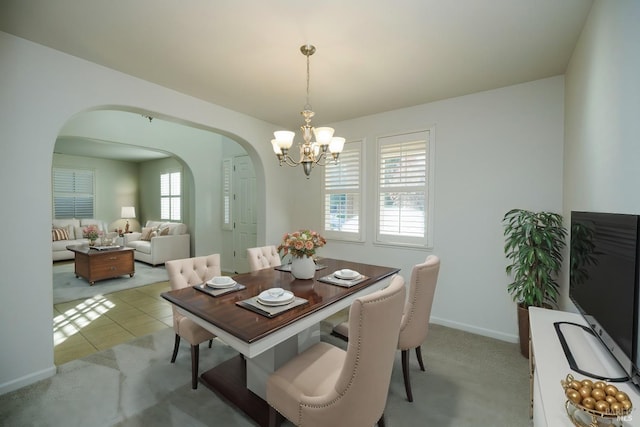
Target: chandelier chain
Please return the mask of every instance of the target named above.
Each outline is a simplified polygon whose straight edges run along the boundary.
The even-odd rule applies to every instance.
[[[307,74],[306,87],[306,104],[304,107],[305,110],[312,110],[312,108],[310,104],[310,55],[308,52],[306,55]]]

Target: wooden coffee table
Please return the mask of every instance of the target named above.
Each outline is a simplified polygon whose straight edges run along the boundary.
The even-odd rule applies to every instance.
[[[75,273],[76,277],[84,277],[92,286],[97,281],[116,277],[128,274],[131,278],[135,275],[134,254],[134,249],[126,247],[118,247],[106,249],[97,249],[91,248],[87,245],[71,245],[66,248],[75,253]]]

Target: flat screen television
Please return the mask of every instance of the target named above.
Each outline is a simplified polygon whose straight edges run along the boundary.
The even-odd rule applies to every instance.
[[[575,211],[571,213],[570,244],[570,298],[595,334],[612,354],[636,385],[640,366],[639,331],[639,265],[639,215]]]

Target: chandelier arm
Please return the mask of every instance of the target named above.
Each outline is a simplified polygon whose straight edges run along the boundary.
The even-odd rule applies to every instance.
[[[286,154],[281,162],[282,163],[283,162],[289,166],[294,167],[298,166],[300,163],[301,162],[297,162],[287,154],[287,156]]]

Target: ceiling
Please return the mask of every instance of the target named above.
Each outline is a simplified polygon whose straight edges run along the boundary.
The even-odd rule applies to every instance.
[[[306,101],[306,59],[298,48],[308,42],[318,49],[310,59],[310,102],[316,114],[312,124],[320,125],[563,74],[592,4],[592,0],[326,0],[316,2],[295,0],[110,0],[3,0],[0,4],[0,30],[292,130],[297,130],[302,123],[300,113]]]

